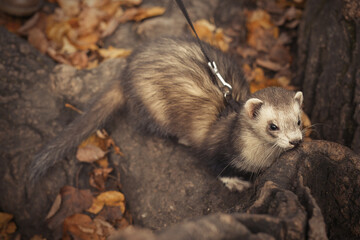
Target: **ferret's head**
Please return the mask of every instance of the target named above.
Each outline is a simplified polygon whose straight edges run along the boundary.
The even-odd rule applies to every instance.
[[[247,119],[247,123],[251,126],[252,132],[266,143],[273,146],[276,146],[281,149],[286,150],[293,148],[301,143],[303,139],[301,117],[302,112],[301,108],[303,100],[303,96],[302,92],[295,92],[275,87],[271,87],[259,91],[251,95],[251,97],[245,102],[244,109],[244,114]]]

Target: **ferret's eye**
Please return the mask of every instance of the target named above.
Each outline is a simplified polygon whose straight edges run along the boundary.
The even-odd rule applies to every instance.
[[[298,120],[297,125],[300,126],[301,124],[301,120]]]
[[[272,123],[270,125],[269,123],[269,128],[271,131],[275,131],[279,129],[278,126]]]

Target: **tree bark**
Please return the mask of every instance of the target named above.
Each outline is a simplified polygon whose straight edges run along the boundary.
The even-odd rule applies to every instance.
[[[298,45],[297,66],[297,76],[295,83],[301,87],[304,92],[304,108],[315,126],[314,136],[318,138],[334,141],[350,147],[360,154],[360,36],[360,3],[356,0],[328,0],[324,1],[312,0],[307,0],[306,7],[299,32]]]

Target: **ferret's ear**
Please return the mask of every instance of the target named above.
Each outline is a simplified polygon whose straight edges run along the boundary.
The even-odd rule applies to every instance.
[[[247,100],[244,106],[244,108],[249,117],[249,118],[253,119],[256,118],[257,115],[263,103],[264,102],[257,98],[251,98]]]
[[[296,93],[294,97],[294,100],[299,103],[300,108],[301,107],[303,102],[303,93],[300,91],[296,92]]]

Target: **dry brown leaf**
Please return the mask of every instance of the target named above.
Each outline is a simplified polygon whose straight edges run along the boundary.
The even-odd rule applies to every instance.
[[[128,220],[124,218],[120,218],[122,219],[117,220],[115,224],[117,230],[118,229],[123,229],[129,226],[130,226],[130,224]]]
[[[149,8],[138,8],[138,12],[137,13],[133,18],[133,20],[138,22],[143,20],[147,18],[158,16],[164,14],[165,10],[165,8],[161,7],[153,7]]]
[[[81,9],[81,0],[70,0],[72,1],[66,0],[59,0],[57,1],[59,5],[66,15],[70,17],[73,17],[79,14]]]
[[[130,55],[132,51],[127,49],[123,49],[115,48],[111,46],[110,46],[106,49],[98,49],[99,54],[104,58],[107,59],[117,58],[121,58],[126,57]]]
[[[120,207],[116,206],[117,207],[104,206],[100,213],[99,213],[97,217],[105,220],[108,222],[109,222],[114,225],[118,225],[115,223],[117,223],[123,219],[124,215],[122,210]]]
[[[13,216],[12,214],[4,213],[5,212],[0,212],[0,239],[6,239],[4,240],[11,239],[13,238],[10,235],[14,233],[16,230],[16,226],[14,222],[12,222]]]
[[[97,8],[102,7],[110,2],[110,0],[82,0],[83,7],[95,7]]]
[[[63,40],[61,50],[60,48],[59,53],[64,54],[72,54],[77,52],[78,50],[78,48],[70,42],[66,36],[65,36],[61,39]],[[71,61],[70,58],[69,60]]]
[[[100,37],[103,38],[104,38],[111,35],[116,29],[119,24],[119,20],[118,19],[114,17],[115,18],[111,18],[108,22],[101,22],[99,25],[99,30],[101,33]]]
[[[92,32],[92,33],[85,35],[81,36],[77,36],[77,38],[70,37],[70,35],[67,36],[69,36],[69,40],[71,40],[72,44],[74,44],[78,50],[97,50],[98,48],[96,44],[100,38],[100,33],[98,32]]]
[[[79,69],[82,69],[87,67],[88,65],[88,57],[85,51],[77,51],[69,56],[69,58],[71,62],[72,65]]]
[[[104,191],[105,189],[105,184],[109,174],[111,173],[113,169],[111,168],[95,168],[91,173],[89,181],[91,186],[99,190],[100,191]]]
[[[270,49],[269,54],[269,59],[282,65],[290,64],[292,59],[288,47],[287,49],[284,45],[278,44],[276,44]]]
[[[71,30],[71,25],[67,22],[57,22],[53,21],[52,17],[48,17],[48,23],[46,29],[46,34],[47,38],[53,42],[57,48],[61,48],[63,44],[64,39],[63,41],[65,35]]]
[[[99,137],[97,133],[95,133],[85,140],[79,145],[79,148],[83,147],[90,144],[96,146],[97,146],[104,151],[106,151],[108,147],[107,148],[106,138],[103,138]]]
[[[248,31],[247,38],[247,43],[254,48],[259,51],[263,51],[267,52],[279,36],[279,29],[271,22],[271,17],[268,13],[263,10],[257,10],[253,11],[249,11],[247,14],[247,19],[246,26]]]
[[[285,67],[280,64],[269,60],[263,59],[258,59],[260,58],[256,59],[256,63],[260,66],[268,69],[274,71],[278,71]]]
[[[122,8],[119,6],[122,4],[121,1],[112,1],[105,4],[101,7],[101,10],[104,14],[104,18],[108,19],[107,20],[111,18],[115,15],[121,15],[123,12]]]
[[[77,30],[80,37],[81,36],[85,36],[94,33],[97,29],[97,28],[101,21],[105,16],[105,13],[96,8],[84,8],[79,15],[77,23],[78,23],[79,27]]]
[[[86,146],[80,147],[78,149],[76,154],[76,158],[81,162],[86,162],[90,163],[98,160],[104,157],[107,153],[107,151],[104,151],[99,147],[95,145],[91,144],[87,144]]]
[[[254,49],[249,47],[239,47],[241,46],[237,47],[236,52],[244,58],[250,57],[254,57],[257,56],[258,52]]]
[[[96,240],[100,239],[96,231],[96,226],[95,224],[90,217],[84,214],[75,214],[73,215],[68,217],[64,220],[63,227],[63,238],[61,238],[65,240],[76,239],[89,239]]]
[[[213,33],[214,33],[216,29],[215,25],[211,24],[210,22],[205,19],[202,19],[195,22],[194,23],[194,27],[200,39],[206,42],[211,43],[213,38]]]
[[[55,199],[46,217],[44,218],[47,219],[48,219],[54,216],[55,214],[60,208],[62,200],[62,198],[61,194],[58,194]]]
[[[17,228],[15,223],[14,222],[10,222],[7,224],[6,231],[5,229],[6,234],[11,234],[15,233],[15,232]]]
[[[37,28],[33,28],[28,31],[28,42],[32,45],[42,53],[46,53],[48,48],[48,41],[44,33],[44,32]]]
[[[137,6],[141,4],[142,2],[142,0],[119,0],[121,3],[121,5],[129,7]]]
[[[224,33],[223,29],[219,28],[218,28],[205,19],[200,19],[202,20],[199,20],[194,23],[194,27],[200,39],[216,47],[225,52],[227,51],[229,47],[229,43],[230,43],[232,39],[224,34]]]
[[[60,63],[62,63],[66,64],[71,65],[71,62],[65,58],[62,54],[59,53],[54,49],[52,47],[48,47],[47,52],[48,55],[52,58]]]
[[[105,238],[109,237],[114,231],[115,233],[115,228],[108,222],[100,218],[96,218],[92,221],[95,223],[96,227],[96,231],[97,235],[101,236]]]
[[[48,227],[53,230],[57,228],[61,225],[65,218],[72,215],[76,213],[82,212],[84,210],[89,208],[92,204],[93,199],[92,194],[89,190],[80,190],[75,188],[71,186],[64,186],[60,192],[62,199],[61,203],[60,208],[55,215],[48,219]]]

